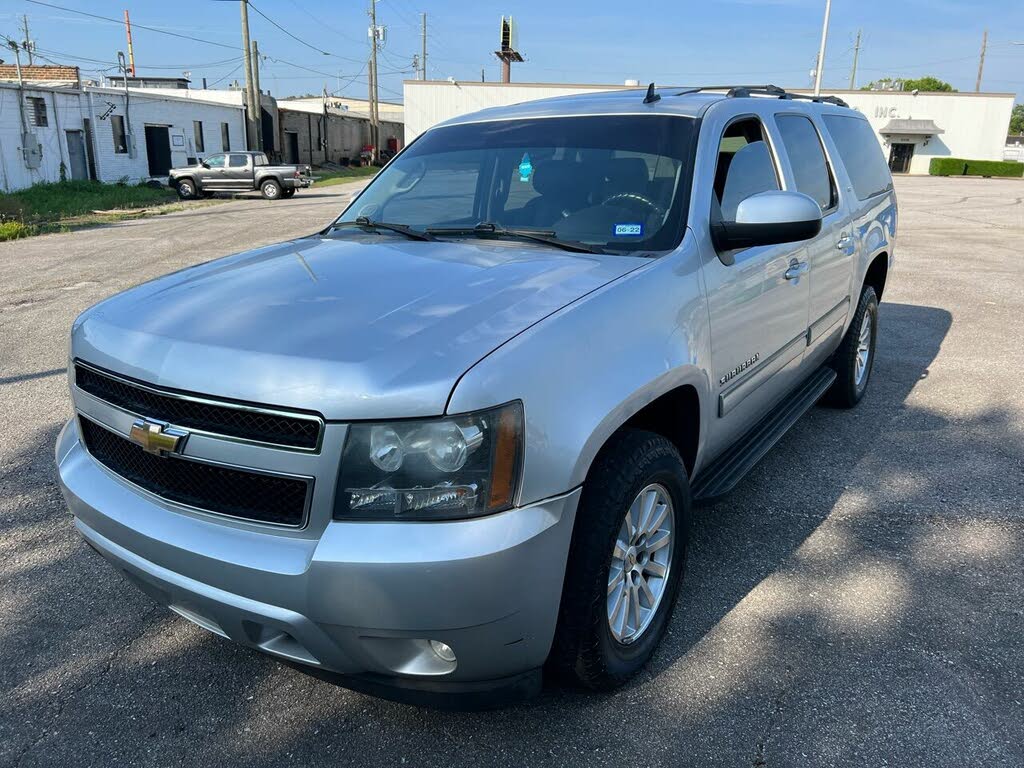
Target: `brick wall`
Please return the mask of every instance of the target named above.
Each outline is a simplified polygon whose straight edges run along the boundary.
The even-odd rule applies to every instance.
[[[21,69],[22,77],[25,82],[40,81],[48,82],[63,81],[79,83],[79,68],[72,66],[50,65],[35,65],[31,66],[23,65]],[[9,64],[0,64],[0,80],[17,81],[17,66]]]

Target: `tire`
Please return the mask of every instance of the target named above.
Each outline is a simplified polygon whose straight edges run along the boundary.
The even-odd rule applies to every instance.
[[[195,182],[192,179],[186,178],[178,181],[176,187],[177,194],[181,200],[191,200],[197,198],[197,190]]]
[[[691,520],[691,499],[685,466],[673,444],[658,434],[636,430],[625,430],[614,437],[598,456],[584,485],[572,538],[557,627],[549,665],[558,676],[594,690],[610,690],[623,685],[645,665],[663,637],[677,595],[685,563]],[[644,551],[632,566],[631,550],[642,551],[642,540],[623,553],[620,542],[628,534],[625,517],[636,499],[650,494],[653,487],[672,503],[651,541],[659,541],[669,526],[669,543],[648,554]],[[635,605],[648,609],[648,615],[633,622],[636,632],[622,631],[622,611],[615,612],[619,592],[608,581],[625,571],[621,584],[636,577],[628,575],[630,566],[634,571],[640,566],[644,580],[656,596],[653,605],[636,584],[637,604],[625,597],[631,608],[625,619],[638,614]],[[668,572],[661,580],[649,569],[659,556]],[[651,522],[651,515],[640,515],[643,522]],[[619,626],[618,634],[611,626],[613,619]]]
[[[275,200],[280,198],[282,194],[282,187],[278,181],[270,179],[263,182],[261,186],[261,192],[263,197],[268,200]]]
[[[851,408],[857,405],[863,397],[869,384],[876,352],[878,325],[878,302],[874,289],[870,286],[864,286],[852,321],[840,345],[828,364],[837,374],[836,380],[822,399],[825,404],[839,408]]]
[[[286,199],[294,197],[297,191],[293,188],[289,189],[282,189],[282,197]]]

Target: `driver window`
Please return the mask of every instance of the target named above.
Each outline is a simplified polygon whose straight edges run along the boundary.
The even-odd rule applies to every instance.
[[[776,168],[760,121],[754,117],[735,121],[727,127],[720,142],[714,185],[713,219],[734,222],[738,204],[747,197],[761,192],[781,189]]]
[[[225,161],[225,155],[214,155],[205,159],[205,163],[210,167],[215,168],[220,168],[224,167]]]

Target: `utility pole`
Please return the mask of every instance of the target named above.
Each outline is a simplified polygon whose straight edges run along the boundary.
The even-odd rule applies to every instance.
[[[134,77],[136,73],[131,28],[129,12],[126,8],[124,11],[124,21],[126,30],[127,48],[130,74]]]
[[[983,33],[983,39],[981,48],[979,64],[975,90],[975,92],[980,92],[981,88],[984,64],[987,47],[987,28]]]
[[[861,42],[861,30],[858,30],[854,49],[854,54],[849,85],[849,90],[855,90],[855,84],[859,53]]]
[[[27,16],[23,14],[22,20],[23,24],[24,38],[22,46],[27,53],[28,57],[28,65],[33,66],[33,52],[35,48],[35,45],[30,36],[28,21]]]
[[[376,0],[370,0],[369,14],[371,23],[369,33],[371,50],[370,55],[369,91],[370,111],[370,129],[371,163],[376,163],[379,156],[379,128],[378,105],[377,61],[378,41],[379,32],[376,22]]]
[[[819,97],[821,90],[821,83],[822,79],[829,24],[831,5],[831,0],[826,0],[825,13],[823,23],[822,32],[816,68],[814,88],[814,95]]]
[[[247,8],[247,0],[241,0],[241,26],[245,73],[246,102],[247,124],[246,139],[247,149],[253,150],[257,149],[258,135],[256,101],[253,83],[252,61]]]
[[[117,56],[118,60],[118,64],[123,76],[125,106],[126,140],[129,157],[134,159],[136,155],[134,135],[132,132],[129,104],[128,69],[125,56],[122,51],[118,51]]]
[[[258,44],[256,40],[252,40],[252,53],[253,85],[255,93],[256,105],[256,126],[257,148],[261,150],[264,148],[263,137],[262,106],[262,96],[260,88],[259,70],[260,66]]]
[[[8,45],[14,53],[16,61],[16,75],[18,83],[19,93],[19,109],[23,136],[28,133],[28,124],[25,112],[24,84],[21,67],[19,45],[13,40],[8,39]]]
[[[425,81],[427,77],[427,16],[425,12],[421,14],[421,36],[420,79]]]

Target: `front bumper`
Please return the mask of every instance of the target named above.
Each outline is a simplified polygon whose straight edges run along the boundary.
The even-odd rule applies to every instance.
[[[250,525],[234,525],[190,512],[146,493],[115,476],[91,458],[80,441],[76,419],[62,430],[56,449],[60,485],[82,537],[121,572],[160,603],[210,631],[284,659],[340,677],[338,682],[375,693],[422,701],[424,693],[453,693],[479,697],[491,691],[533,691],[551,646],[579,490],[537,504],[478,519],[454,522],[416,523],[329,522],[318,536],[300,536]],[[429,640],[444,642],[455,651],[457,663],[447,665],[430,649]]]

